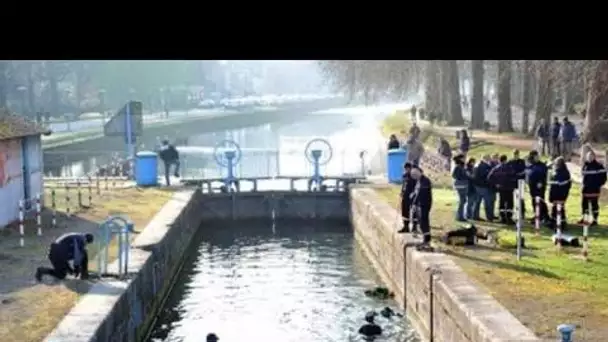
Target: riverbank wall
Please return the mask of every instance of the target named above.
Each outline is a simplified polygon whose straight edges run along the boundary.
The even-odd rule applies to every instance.
[[[493,341],[541,341],[534,334],[485,291],[471,281],[460,267],[447,255],[440,253],[419,252],[413,246],[422,240],[403,234],[396,233],[401,226],[401,215],[381,199],[371,188],[355,187],[351,189],[351,221],[357,241],[362,245],[368,257],[386,285],[395,293],[395,297],[422,338],[428,341],[470,342]]]

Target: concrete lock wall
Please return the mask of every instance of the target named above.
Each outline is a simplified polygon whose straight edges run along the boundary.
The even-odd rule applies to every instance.
[[[173,280],[181,268],[182,261],[201,224],[206,221],[222,220],[263,219],[291,219],[314,218],[328,220],[348,220],[350,211],[348,192],[309,193],[293,192],[266,192],[230,194],[203,194],[199,191],[182,191],[175,194],[138,236],[131,247],[129,265],[130,279],[123,281],[106,281],[95,284],[81,299],[56,328],[44,341],[51,342],[79,342],[134,341],[143,339],[169,290]],[[118,261],[108,265],[108,273],[118,273]]]
[[[201,219],[200,205],[203,196],[200,192],[185,191],[176,193],[173,197],[157,214],[150,223],[136,239],[130,252],[129,272],[133,274],[128,281],[106,281],[95,284],[81,299],[51,334],[44,340],[48,342],[71,342],[94,341],[98,342],[115,341],[132,341],[143,338],[165,295],[174,276],[180,268],[184,253],[198,229]],[[109,273],[117,273],[118,269],[117,261],[108,266]]]
[[[540,341],[536,336],[484,290],[474,284],[449,256],[439,253],[428,253],[416,251],[413,245],[420,241],[406,235],[396,233],[402,223],[400,215],[391,207],[379,198],[372,189],[355,188],[351,190],[351,207],[352,223],[357,241],[363,246],[369,258],[383,280],[395,294],[397,299],[419,333],[426,340],[458,342],[463,341]],[[430,277],[433,269],[441,272],[434,277]]]

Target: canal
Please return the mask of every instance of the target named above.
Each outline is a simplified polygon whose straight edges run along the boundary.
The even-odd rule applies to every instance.
[[[240,225],[201,226],[200,240],[189,256],[151,332],[150,341],[179,342],[204,341],[206,335],[212,332],[218,335],[221,341],[241,342],[264,341],[300,342],[305,341],[362,341],[357,331],[364,322],[364,315],[371,310],[379,311],[388,306],[398,311],[397,303],[365,297],[364,290],[379,286],[380,282],[358,244],[354,240],[351,227],[345,226],[330,226],[317,221],[283,226]],[[383,329],[383,336],[375,341],[420,341],[405,319],[396,317],[389,319],[378,316],[377,322]]]

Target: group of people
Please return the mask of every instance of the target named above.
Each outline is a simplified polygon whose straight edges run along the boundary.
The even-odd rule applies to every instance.
[[[562,156],[568,160],[576,147],[578,140],[578,134],[575,125],[566,117],[564,117],[561,123],[557,117],[555,117],[553,123],[549,123],[541,119],[535,133],[538,143],[539,152],[544,155],[548,154],[554,157]]]
[[[480,208],[483,203],[486,221],[495,221],[499,219],[502,224],[514,224],[514,190],[518,187],[518,180],[523,180],[527,183],[532,202],[532,208],[539,206],[539,219],[554,230],[557,222],[562,222],[561,230],[566,228],[566,211],[565,204],[568,198],[572,184],[571,176],[564,158],[560,156],[553,160],[551,173],[548,165],[541,160],[538,151],[531,151],[524,161],[520,156],[520,152],[515,150],[511,159],[504,155],[485,155],[478,164],[474,158],[470,158],[466,161],[462,153],[454,157],[455,166],[452,172],[453,184],[458,196],[458,204],[456,215],[457,221],[482,220],[480,216]],[[592,220],[592,225],[597,225],[599,214],[599,202],[600,191],[607,178],[605,166],[598,162],[594,152],[590,151],[586,154],[586,159],[582,169],[582,197],[581,210],[583,216],[591,212]],[[551,211],[549,212],[545,196],[548,188],[549,192],[548,203],[551,203]],[[525,205],[523,199],[520,205],[522,217],[525,213]],[[495,215],[495,203],[498,198],[499,216]]]
[[[387,149],[389,150],[398,149],[403,147],[407,149],[407,161],[414,165],[419,165],[421,159],[425,151],[424,144],[421,142],[420,137],[421,130],[415,122],[409,130],[409,135],[406,141],[401,143],[395,134],[390,135],[388,144]]]

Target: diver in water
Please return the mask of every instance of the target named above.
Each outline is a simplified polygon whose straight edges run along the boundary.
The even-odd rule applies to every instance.
[[[219,337],[214,333],[209,333],[206,337],[206,342],[215,342],[219,341]]]
[[[378,336],[382,334],[382,329],[379,325],[375,324],[375,319],[376,313],[374,312],[368,312],[365,317],[365,320],[367,323],[361,326],[358,332],[362,335],[368,338],[372,338]]]
[[[59,280],[65,279],[68,273],[76,277],[80,276],[80,279],[88,279],[88,255],[86,245],[92,243],[94,238],[92,234],[88,233],[84,234],[80,233],[69,233],[61,236],[51,244],[48,257],[53,268],[43,267],[38,267],[35,276],[36,280],[40,282],[43,275],[50,275]],[[73,261],[73,268],[70,266],[69,261]]]

